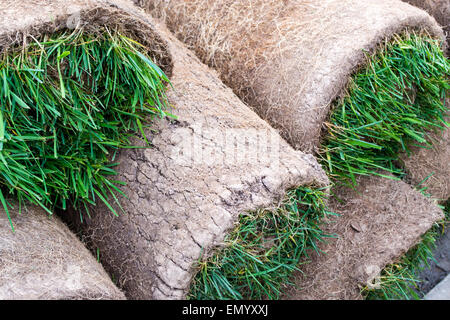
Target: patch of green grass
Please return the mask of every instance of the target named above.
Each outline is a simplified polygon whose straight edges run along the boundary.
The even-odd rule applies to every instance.
[[[380,175],[380,169],[401,176],[403,171],[397,164],[398,156],[401,151],[409,152],[408,146],[420,143],[427,143],[427,132],[448,126],[444,119],[447,108],[442,102],[449,88],[450,62],[445,57],[438,41],[425,36],[410,34],[398,36],[388,42],[376,53],[368,57],[368,66],[353,77],[347,93],[333,108],[330,118],[326,125],[328,132],[323,142],[320,157],[324,168],[335,181],[343,182],[351,186],[356,186],[355,175]]]
[[[364,298],[370,300],[399,300],[422,299],[418,287],[419,282],[419,274],[424,268],[429,267],[429,262],[434,260],[432,251],[435,247],[436,240],[445,232],[445,228],[450,221],[450,201],[448,201],[444,208],[445,216],[444,220],[436,224],[426,233],[422,237],[421,242],[411,249],[397,262],[389,265],[383,269],[380,276],[376,281],[377,283],[372,287],[365,287],[362,291]]]
[[[115,193],[122,193],[116,185],[122,183],[113,179],[114,155],[118,148],[130,147],[129,138],[133,133],[143,132],[143,120],[165,115],[164,110],[168,107],[164,87],[169,81],[162,71],[146,56],[144,47],[126,36],[105,29],[101,34],[88,34],[80,30],[52,35],[30,43],[25,47],[2,53],[0,61],[0,199],[8,214],[7,198],[12,195],[21,203],[26,200],[43,208],[51,214],[55,208],[65,209],[69,203],[77,209],[87,209],[87,204],[94,204],[99,198],[116,214],[109,202],[109,198],[118,201]]]
[[[225,247],[217,252],[211,257],[199,262],[199,271],[193,280],[188,299],[279,299],[281,286],[289,283],[289,277],[294,270],[298,270],[298,264],[301,258],[306,256],[309,249],[318,250],[317,243],[326,237],[320,227],[320,220],[329,213],[324,202],[324,190],[305,187],[300,187],[288,192],[286,198],[278,208],[271,210],[261,210],[240,215],[238,226],[225,238]]]

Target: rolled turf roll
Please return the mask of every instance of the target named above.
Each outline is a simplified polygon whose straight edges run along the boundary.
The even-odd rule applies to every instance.
[[[218,79],[216,75],[200,62],[162,27],[157,26],[126,1],[55,1],[44,1],[3,3],[2,38],[8,58],[20,59],[11,46],[15,44],[19,53],[28,49],[46,50],[48,56],[50,83],[58,99],[56,106],[66,106],[69,95],[73,99],[73,78],[84,84],[85,79],[72,72],[79,60],[73,60],[82,45],[92,45],[107,49],[99,59],[95,50],[79,61],[95,58],[99,61],[111,61],[111,55],[125,43],[134,44],[134,48],[141,48],[135,41],[140,42],[145,47],[141,55],[127,46],[127,51],[140,59],[122,59],[128,62],[120,70],[137,65],[142,67],[140,75],[147,74],[148,69],[159,70],[140,55],[151,56],[169,78],[173,87],[167,94],[175,116],[150,122],[150,130],[144,123],[145,115],[150,121],[164,110],[138,113],[132,119],[141,119],[127,131],[101,131],[96,134],[106,139],[111,134],[127,139],[125,146],[139,146],[107,153],[110,148],[123,146],[106,146],[98,151],[102,158],[106,154],[120,164],[114,168],[119,174],[110,181],[121,189],[111,193],[94,192],[95,197],[85,203],[89,213],[81,206],[74,207],[75,201],[67,203],[66,208],[75,213],[70,218],[67,212],[62,211],[61,216],[73,225],[129,298],[184,298],[200,257],[211,254],[238,222],[240,215],[249,215],[257,209],[276,206],[289,188],[322,188],[328,184],[328,179],[313,156],[294,150],[265,122],[249,109]],[[130,84],[122,84],[123,79],[134,79],[135,72],[129,71],[125,77],[123,73],[103,88],[107,92],[116,85],[127,94]],[[148,83],[132,82],[131,89],[144,95],[146,89],[154,85],[148,77]],[[103,64],[90,60],[92,67],[87,79],[95,72],[101,77],[115,72],[101,72]],[[140,97],[131,96],[121,102],[120,106],[135,106]],[[96,118],[98,124],[107,123],[109,128],[122,125],[114,118],[110,120]],[[108,30],[112,33],[115,41],[103,44],[101,35]],[[41,69],[28,67],[15,70],[35,75]],[[73,192],[78,179],[69,180],[66,192]],[[15,128],[6,126],[10,138],[17,139]],[[6,105],[22,111],[15,98],[11,98],[11,103]],[[73,140],[64,142],[57,146],[71,148]],[[64,137],[77,139],[77,132],[72,132]],[[23,89],[22,96],[32,95],[32,90]],[[75,42],[65,40],[81,33]],[[132,113],[121,109],[112,115]],[[90,159],[90,149],[80,159]],[[85,35],[90,36],[89,41],[77,41]],[[141,106],[146,112],[151,107],[142,102]],[[106,98],[99,93],[94,102]],[[54,61],[50,52],[58,52],[61,48]],[[61,92],[63,87],[67,89],[65,99]],[[53,138],[47,146],[53,151]],[[82,182],[96,181],[88,176]],[[164,83],[162,75],[154,80]],[[9,117],[13,114],[9,111],[2,114]],[[86,172],[84,167],[73,172]],[[47,185],[51,185],[52,179],[46,179]],[[295,267],[297,261],[292,259],[291,264]],[[141,65],[142,61],[147,63],[146,69]],[[16,19],[19,14],[27,19]],[[140,132],[134,137],[129,137],[134,132]],[[89,113],[94,117],[102,113]]]
[[[357,1],[353,0],[343,1],[330,0],[324,1],[251,1],[247,0],[231,1],[214,1],[206,0],[190,1],[173,0],[169,1],[148,1],[143,3],[154,15],[164,18],[171,30],[191,48],[204,62],[218,70],[224,82],[228,85],[264,119],[268,120],[295,148],[310,152],[318,147],[322,126],[328,115],[333,101],[344,94],[352,74],[360,67],[367,63],[365,52],[374,52],[384,40],[406,31],[425,31],[439,39],[444,39],[442,29],[426,12],[397,0]]]
[[[403,0],[403,1],[422,9],[426,11],[435,18],[438,23],[442,26],[446,34],[447,42],[447,55],[450,54],[450,3],[448,0]]]
[[[57,216],[49,216],[43,209],[33,206],[20,207],[18,203],[12,200],[14,208],[10,210],[11,217],[16,227],[16,231],[12,232],[9,226],[5,211],[0,209],[0,300],[31,299],[61,300],[82,299],[125,299],[124,295],[114,284],[101,265],[79,240]]]
[[[140,4],[155,15],[163,18],[176,35],[191,47],[203,61],[217,69],[225,83],[277,129],[296,149],[317,151],[331,175],[354,181],[355,174],[375,174],[380,168],[402,176],[407,170],[416,178],[420,176],[424,179],[432,173],[414,172],[421,168],[444,167],[439,154],[410,166],[411,161],[403,161],[406,168],[398,169],[399,152],[405,151],[408,156],[415,150],[409,150],[413,144],[439,144],[439,132],[446,128],[445,115],[448,106],[443,103],[449,84],[450,64],[441,51],[443,33],[435,20],[423,11],[396,0],[370,1],[281,1],[173,1],[141,1]],[[448,175],[436,172],[432,180],[448,180]]]
[[[358,188],[354,190],[347,188],[338,188],[333,191],[336,195],[330,202],[330,210],[340,213],[340,217],[330,219],[324,226],[325,232],[329,234],[338,234],[338,238],[328,240],[326,244],[321,244],[320,248],[323,252],[319,254],[313,254],[311,263],[306,265],[303,269],[295,278],[297,289],[286,292],[284,298],[291,299],[346,299],[362,299],[361,291],[379,289],[380,285],[387,284],[380,277],[380,271],[388,264],[398,261],[407,250],[421,241],[421,236],[431,228],[435,222],[443,218],[443,213],[441,208],[428,198],[418,192],[405,182],[371,176],[359,178]]]
[[[7,211],[6,194],[13,194],[20,202],[27,201],[40,206],[50,213],[57,209],[64,209],[69,205],[80,209],[94,203],[97,198],[105,199],[115,191],[112,162],[114,149],[129,146],[127,135],[142,129],[141,120],[146,117],[162,117],[167,104],[164,93],[168,78],[152,61],[156,61],[166,73],[170,75],[170,61],[164,42],[145,24],[128,12],[126,6],[120,9],[116,3],[105,1],[51,1],[41,2],[17,1],[13,2],[3,1],[1,5],[3,19],[0,23],[0,75],[2,83],[0,91],[0,172],[0,197],[2,205]]]
[[[0,99],[0,197],[2,210],[0,215],[2,239],[0,243],[1,279],[1,297],[7,299],[76,299],[123,299],[124,295],[116,288],[102,268],[82,245],[56,217],[48,219],[42,211],[30,203],[39,206],[48,213],[69,207],[82,208],[100,199],[107,201],[109,190],[115,190],[111,159],[113,149],[128,146],[127,134],[138,131],[139,120],[146,116],[163,116],[161,105],[154,101],[164,97],[165,74],[150,60],[156,61],[169,75],[171,63],[164,42],[144,23],[130,14],[125,6],[119,8],[118,3],[109,1],[1,1],[0,6],[2,17],[0,24],[0,77],[2,81]],[[21,206],[22,215],[15,215]]]

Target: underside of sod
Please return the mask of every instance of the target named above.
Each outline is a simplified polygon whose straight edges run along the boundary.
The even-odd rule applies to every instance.
[[[358,176],[378,175],[388,179],[402,179],[406,174],[399,157],[400,152],[408,153],[411,146],[429,143],[428,135],[432,132],[442,130],[448,125],[445,120],[447,109],[444,102],[449,87],[450,64],[443,54],[440,42],[424,34],[403,33],[382,44],[375,54],[368,55],[365,67],[360,69],[352,78],[344,96],[336,101],[325,127],[319,155],[323,166],[335,184],[356,187]],[[323,192],[302,187],[289,193],[284,204],[273,210],[266,210],[241,215],[240,223],[225,241],[225,247],[212,256],[206,257],[199,262],[199,270],[191,285],[190,299],[230,299],[279,298],[281,285],[288,282],[292,271],[302,268],[297,264],[307,256],[308,249],[317,250],[317,242],[326,237],[320,229],[319,219],[330,213],[326,206]],[[398,281],[405,280],[397,276]],[[431,237],[431,232],[425,236]]]
[[[105,27],[95,33],[82,31],[84,29],[69,30],[36,38],[24,48],[11,48],[2,52],[0,62],[1,85],[0,90],[0,200],[8,216],[8,197],[18,198],[20,206],[26,201],[44,208],[50,214],[59,209],[65,210],[69,206],[88,214],[88,205],[95,205],[97,199],[103,202],[116,214],[109,202],[118,200],[120,181],[114,181],[114,156],[118,149],[130,147],[128,137],[138,132],[143,132],[143,121],[156,117],[163,117],[168,106],[165,95],[165,85],[169,82],[162,70],[148,57],[144,46],[120,33]]]

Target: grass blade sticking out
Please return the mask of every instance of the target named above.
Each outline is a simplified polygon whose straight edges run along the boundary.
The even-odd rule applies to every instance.
[[[110,150],[130,147],[129,139],[130,133],[143,133],[142,119],[164,116],[168,107],[165,89],[168,79],[161,70],[145,54],[146,48],[124,36],[107,30],[102,34],[90,34],[78,30],[72,33],[55,34],[43,41],[29,43],[26,48],[3,52],[0,58],[0,73],[2,80],[0,91],[0,150],[1,154],[0,171],[0,198],[6,211],[4,196],[15,196],[21,201],[27,201],[43,207],[50,213],[56,208],[65,209],[69,203],[77,209],[84,209],[89,204],[95,204],[96,197],[105,202],[112,212],[117,214],[105,196],[118,189],[111,186],[117,182],[111,179],[116,172],[110,168]]]

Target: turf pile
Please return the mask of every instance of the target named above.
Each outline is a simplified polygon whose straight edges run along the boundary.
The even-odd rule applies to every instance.
[[[444,128],[447,124],[444,119],[446,108],[443,102],[446,92],[450,87],[448,80],[450,73],[450,62],[445,58],[438,42],[428,37],[409,34],[396,37],[375,54],[369,57],[367,67],[354,76],[344,98],[337,102],[326,125],[328,132],[322,146],[321,156],[324,167],[334,179],[355,184],[355,175],[379,174],[380,169],[399,175],[404,174],[398,163],[399,151],[409,151],[408,146],[427,142],[427,132]]]
[[[443,55],[439,41],[423,35],[405,34],[393,38],[374,54],[367,57],[367,66],[356,73],[352,80],[347,93],[342,99],[336,102],[326,126],[327,130],[322,143],[321,157],[323,165],[335,183],[342,183],[356,187],[356,175],[381,175],[380,170],[393,173],[400,179],[404,172],[398,161],[400,151],[409,151],[408,147],[414,144],[427,142],[427,132],[443,129],[447,124],[444,119],[446,107],[442,102],[449,87],[450,62]],[[275,211],[263,211],[241,216],[239,226],[226,238],[226,247],[199,264],[199,271],[191,286],[190,299],[257,299],[264,298],[275,299],[279,297],[281,285],[288,282],[291,272],[298,269],[297,263],[306,255],[306,249],[317,249],[316,243],[325,237],[319,226],[320,218],[329,213],[324,205],[322,192],[302,187],[289,193],[286,201]],[[432,238],[432,230],[425,238]],[[421,250],[416,255],[424,255]]]
[[[421,299],[422,295],[418,288],[420,271],[429,266],[429,262],[433,260],[433,251],[436,241],[444,232],[450,221],[450,201],[448,201],[444,207],[445,219],[437,224],[422,236],[421,242],[407,252],[398,262],[390,264],[383,269],[380,276],[372,286],[363,288],[362,292],[366,299],[371,300],[376,300]]]
[[[322,240],[326,237],[320,229],[320,220],[329,213],[324,202],[324,190],[305,187],[300,187],[288,192],[285,199],[278,208],[271,210],[262,210],[241,215],[237,227],[225,238],[225,247],[206,260],[199,263],[199,270],[191,285],[189,299],[279,299],[281,286],[289,283],[289,277],[294,270],[298,270],[298,264],[301,258],[306,256],[309,249],[317,250],[317,242]]]
[[[81,30],[56,34],[34,41],[21,50],[4,52],[0,59],[0,74],[1,78],[0,93],[0,199],[7,213],[7,199],[11,194],[21,202],[27,201],[40,206],[51,214],[55,208],[65,209],[70,203],[74,208],[87,210],[88,204],[94,204],[97,198],[103,201],[116,214],[108,202],[110,197],[117,201],[115,193],[120,191],[116,185],[121,183],[114,180],[113,159],[118,148],[130,147],[128,138],[130,133],[143,131],[142,121],[147,117],[164,116],[166,107],[165,86],[168,80],[162,71],[144,54],[146,48],[125,36],[106,29],[101,34],[87,34]]]
[[[148,27],[156,39],[162,39],[162,63],[173,87],[167,91],[168,98],[176,113],[177,121],[159,121],[151,127],[156,131],[151,140],[153,147],[146,149],[129,149],[117,154],[116,161],[121,162],[115,169],[119,174],[117,178],[128,183],[120,189],[128,196],[119,198],[125,213],[116,217],[111,214],[105,214],[106,206],[98,201],[96,207],[90,208],[90,215],[81,224],[75,216],[70,222],[83,235],[83,239],[94,253],[99,247],[99,259],[130,299],[183,299],[187,296],[201,252],[209,252],[224,240],[239,219],[240,214],[272,206],[285,196],[286,191],[302,185],[324,187],[328,184],[328,178],[314,157],[294,150],[263,120],[252,111],[220,81],[216,74],[204,65],[180,42],[174,38],[164,26],[154,21],[147,15]],[[238,150],[261,150],[261,138],[269,138],[268,152],[276,147],[277,161],[251,161],[251,157],[242,162]],[[230,144],[230,139],[220,139],[237,130],[240,134]],[[145,145],[145,141],[136,141],[137,146]]]
[[[399,160],[399,153],[403,151],[408,152],[411,145],[430,144],[428,134],[434,130],[441,130],[449,124],[444,120],[448,107],[444,102],[449,89],[450,63],[441,50],[439,42],[428,37],[411,34],[396,37],[390,42],[385,44],[383,49],[370,57],[368,67],[353,78],[345,97],[336,104],[327,124],[328,133],[322,145],[321,159],[324,166],[334,181],[356,186],[356,175],[383,175],[380,170],[394,173],[399,180],[406,174]],[[406,299],[419,297],[414,288],[418,273],[432,256],[432,249],[439,234],[439,227],[435,227],[425,234],[422,242],[413,248],[397,263],[391,264],[384,269],[376,285],[364,288],[363,295],[368,299]]]
[[[108,274],[94,256],[58,216],[48,217],[44,210],[34,205],[28,205],[22,208],[22,214],[18,214],[18,204],[13,199],[9,200],[16,206],[9,212],[16,228],[16,232],[12,233],[5,210],[0,205],[0,300],[124,300],[125,296],[115,285]]]

